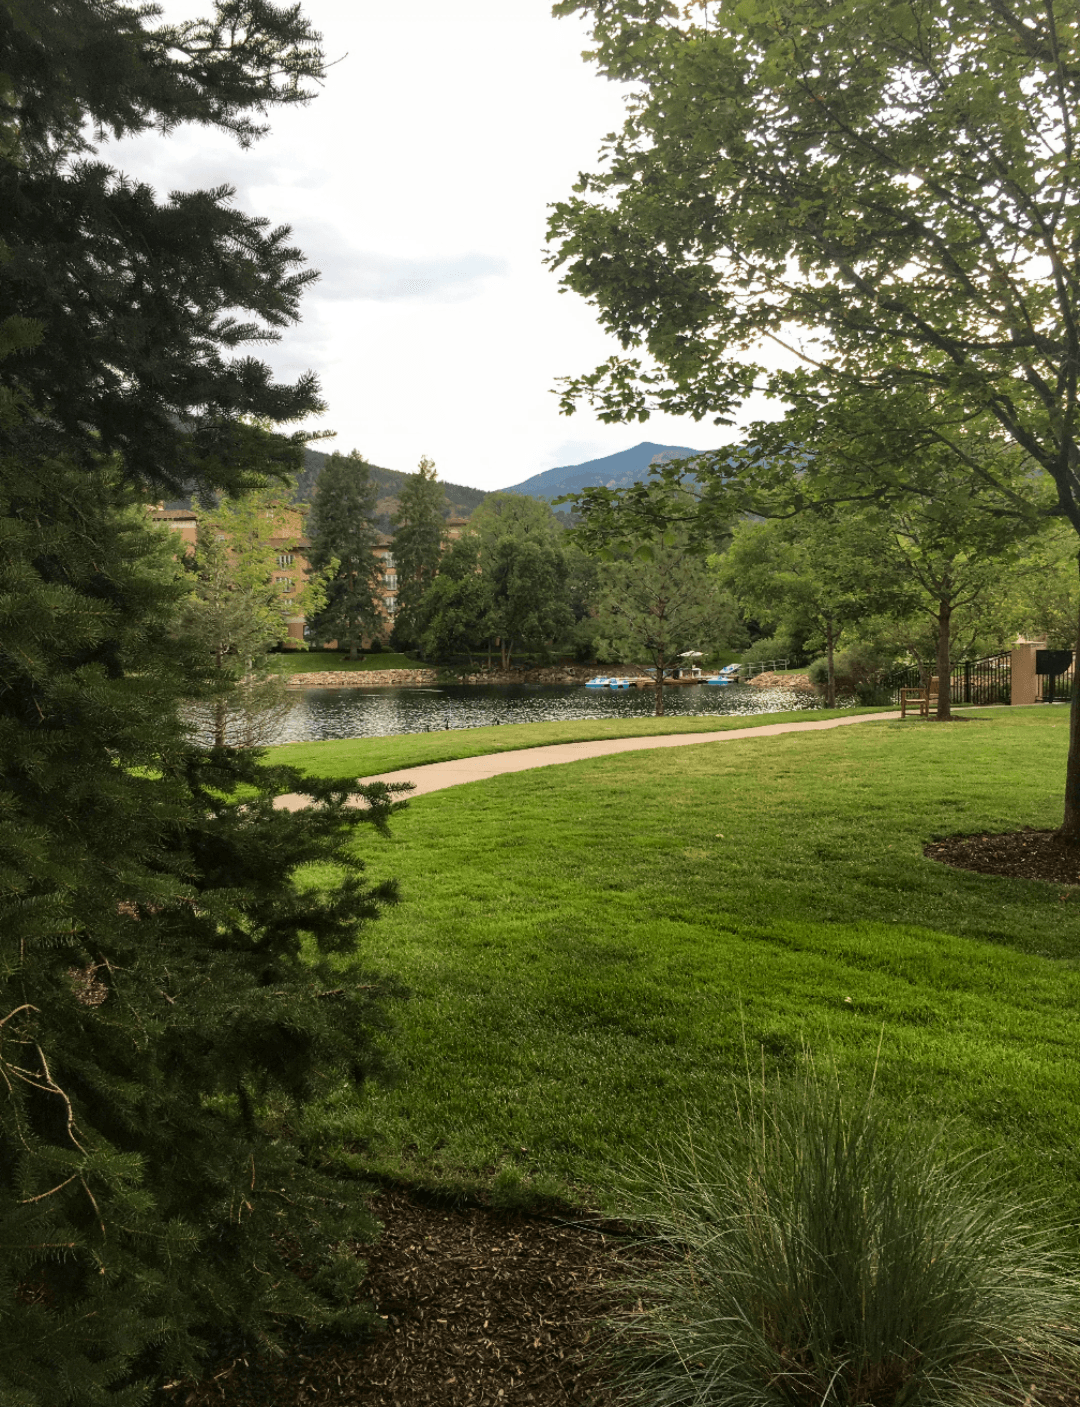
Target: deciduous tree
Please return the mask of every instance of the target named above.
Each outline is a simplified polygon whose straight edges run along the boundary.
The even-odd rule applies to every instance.
[[[834,655],[844,634],[879,610],[911,603],[886,556],[891,543],[886,526],[865,516],[836,518],[807,513],[795,519],[740,523],[726,553],[712,560],[718,577],[740,604],[758,618],[800,629],[811,644],[824,649],[827,663],[826,704],[836,706]]]
[[[704,2],[685,13],[668,0],[563,0],[555,11],[594,16],[595,55],[606,77],[634,85],[626,123],[605,147],[605,170],[582,178],[575,198],[556,206],[550,228],[565,284],[595,303],[601,321],[630,353],[566,384],[565,406],[587,397],[606,419],[645,418],[652,408],[726,421],[755,387],[798,406],[916,393],[924,408],[917,428],[985,482],[988,467],[967,455],[962,429],[995,427],[1023,451],[1054,488],[1051,510],[1080,531],[1080,169],[1075,148],[1080,112],[1080,34],[1066,0],[998,0],[958,8],[909,0],[885,6],[870,0]],[[1073,712],[1062,836],[1080,843],[1080,701]],[[786,359],[768,366],[759,349],[783,347]]]
[[[485,583],[488,612],[488,632],[499,640],[502,668],[510,667],[515,650],[545,648],[564,634],[572,624],[566,561],[563,546],[564,531],[547,504],[524,495],[498,493],[488,496],[472,516],[470,526],[479,541],[478,564]]]

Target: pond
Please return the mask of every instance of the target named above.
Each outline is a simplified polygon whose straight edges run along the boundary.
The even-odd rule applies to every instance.
[[[497,686],[446,685],[437,687],[312,689],[297,691],[277,741],[282,743],[398,734],[518,723],[648,717],[654,713],[653,690],[592,690],[579,686],[519,685]],[[815,697],[790,691],[739,685],[724,687],[702,685],[664,691],[667,717],[755,714],[820,707]]]

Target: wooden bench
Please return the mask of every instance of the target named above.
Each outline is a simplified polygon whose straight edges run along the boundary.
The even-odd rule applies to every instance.
[[[929,718],[932,703],[936,708],[939,690],[939,676],[932,676],[928,687],[904,688],[900,690],[901,718],[906,718],[907,711],[909,706],[918,705],[918,717]]]

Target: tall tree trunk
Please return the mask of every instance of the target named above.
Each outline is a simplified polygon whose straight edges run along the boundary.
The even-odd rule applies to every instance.
[[[834,660],[835,638],[836,638],[831,617],[826,619],[827,667],[827,677],[826,706],[834,709],[836,705],[835,672]]]
[[[951,720],[951,619],[952,609],[951,602],[946,599],[940,599],[937,619],[938,625],[936,656],[936,668],[939,684],[938,700],[936,717],[939,722]]]
[[[1058,835],[1071,844],[1080,846],[1080,694],[1077,687],[1077,675],[1080,671],[1080,622],[1078,622],[1077,635],[1074,645],[1074,676],[1070,711],[1069,744],[1066,778],[1064,816]]]
[[[665,712],[663,688],[664,660],[663,655],[655,656],[656,670],[654,690],[655,706],[654,716],[659,717],[664,716]]]
[[[355,636],[353,636],[350,641],[349,658],[350,661],[355,661],[357,658],[357,646]]]

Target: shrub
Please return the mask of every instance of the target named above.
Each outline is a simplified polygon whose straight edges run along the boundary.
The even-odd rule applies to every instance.
[[[739,657],[741,662],[749,664],[768,663],[774,660],[796,658],[799,654],[793,643],[789,638],[782,635],[761,638],[742,651]]]
[[[834,654],[834,666],[836,690],[838,695],[852,695],[862,703],[887,703],[890,697],[882,682],[890,666],[890,661],[877,651],[865,645],[857,644]],[[813,661],[808,671],[811,684],[816,688],[825,690],[828,668],[826,657]]]
[[[629,1288],[634,1308],[616,1323],[615,1347],[632,1399],[656,1407],[690,1403],[735,1407],[957,1407],[1036,1402],[1024,1390],[1078,1365],[1076,1326],[1079,1292],[1059,1236],[1042,1229],[967,1157],[949,1157],[937,1140],[889,1137],[871,1099],[854,1107],[838,1092],[804,1079],[734,1112],[629,1183],[630,1202],[654,1230],[652,1270]]]

